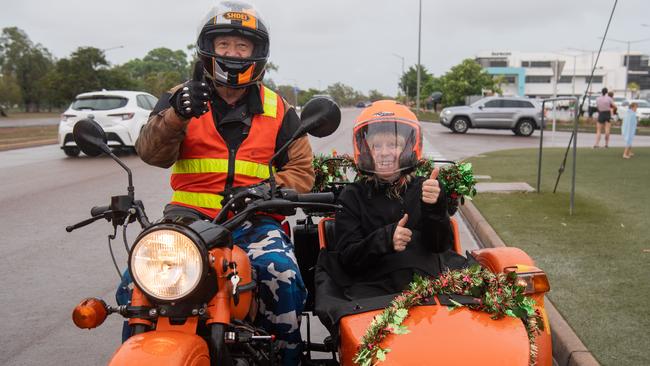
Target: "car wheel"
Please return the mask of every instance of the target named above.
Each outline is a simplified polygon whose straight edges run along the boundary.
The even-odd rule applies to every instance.
[[[463,117],[458,117],[452,121],[451,126],[452,131],[456,133],[466,133],[469,127],[469,121],[467,118]]]
[[[66,147],[62,149],[64,150],[63,151],[67,157],[75,157],[79,156],[81,151],[80,150],[78,147]]]
[[[535,129],[535,126],[533,121],[526,119],[520,121],[515,128],[515,134],[522,136],[527,136],[525,137],[532,135]]]

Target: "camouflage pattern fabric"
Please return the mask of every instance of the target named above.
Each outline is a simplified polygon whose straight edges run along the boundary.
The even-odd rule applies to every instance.
[[[307,294],[298,266],[294,251],[294,247],[289,238],[283,230],[279,222],[269,217],[256,217],[253,222],[247,221],[239,228],[233,232],[233,243],[246,251],[256,272],[258,287],[258,298],[259,308],[256,324],[275,335],[279,346],[282,359],[282,365],[298,365],[301,351],[300,316],[304,308]]]

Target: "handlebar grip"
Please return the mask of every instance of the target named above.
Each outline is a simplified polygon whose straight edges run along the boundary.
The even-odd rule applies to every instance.
[[[90,212],[92,217],[97,216],[103,214],[104,212],[109,210],[109,206],[94,206],[96,207],[92,207]]]
[[[323,193],[313,193],[297,194],[297,201],[305,203],[307,202],[314,203],[334,203],[335,199],[334,193],[330,192]]]

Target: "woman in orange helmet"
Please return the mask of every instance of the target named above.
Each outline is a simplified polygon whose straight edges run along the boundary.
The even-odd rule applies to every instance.
[[[416,177],[414,171],[422,153],[422,138],[420,125],[415,115],[406,107],[394,101],[377,101],[364,110],[357,119],[353,132],[354,160],[361,175],[361,179],[345,188],[338,197],[342,208],[336,212],[335,225],[336,242],[334,246],[344,271],[349,281],[336,281],[347,283],[343,291],[348,298],[362,298],[401,292],[412,280],[414,274],[437,275],[441,269],[439,253],[447,251],[452,247],[452,235],[446,202],[442,188],[437,179],[438,167],[427,177]]]

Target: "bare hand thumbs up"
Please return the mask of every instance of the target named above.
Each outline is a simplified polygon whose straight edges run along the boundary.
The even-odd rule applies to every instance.
[[[393,237],[393,248],[396,252],[400,252],[406,249],[406,247],[411,240],[412,233],[410,229],[406,228],[405,226],[408,221],[408,214],[404,214],[404,216],[398,221]]]
[[[398,227],[405,227],[405,226],[408,221],[408,214],[405,213],[403,217],[401,218],[397,224]]]

